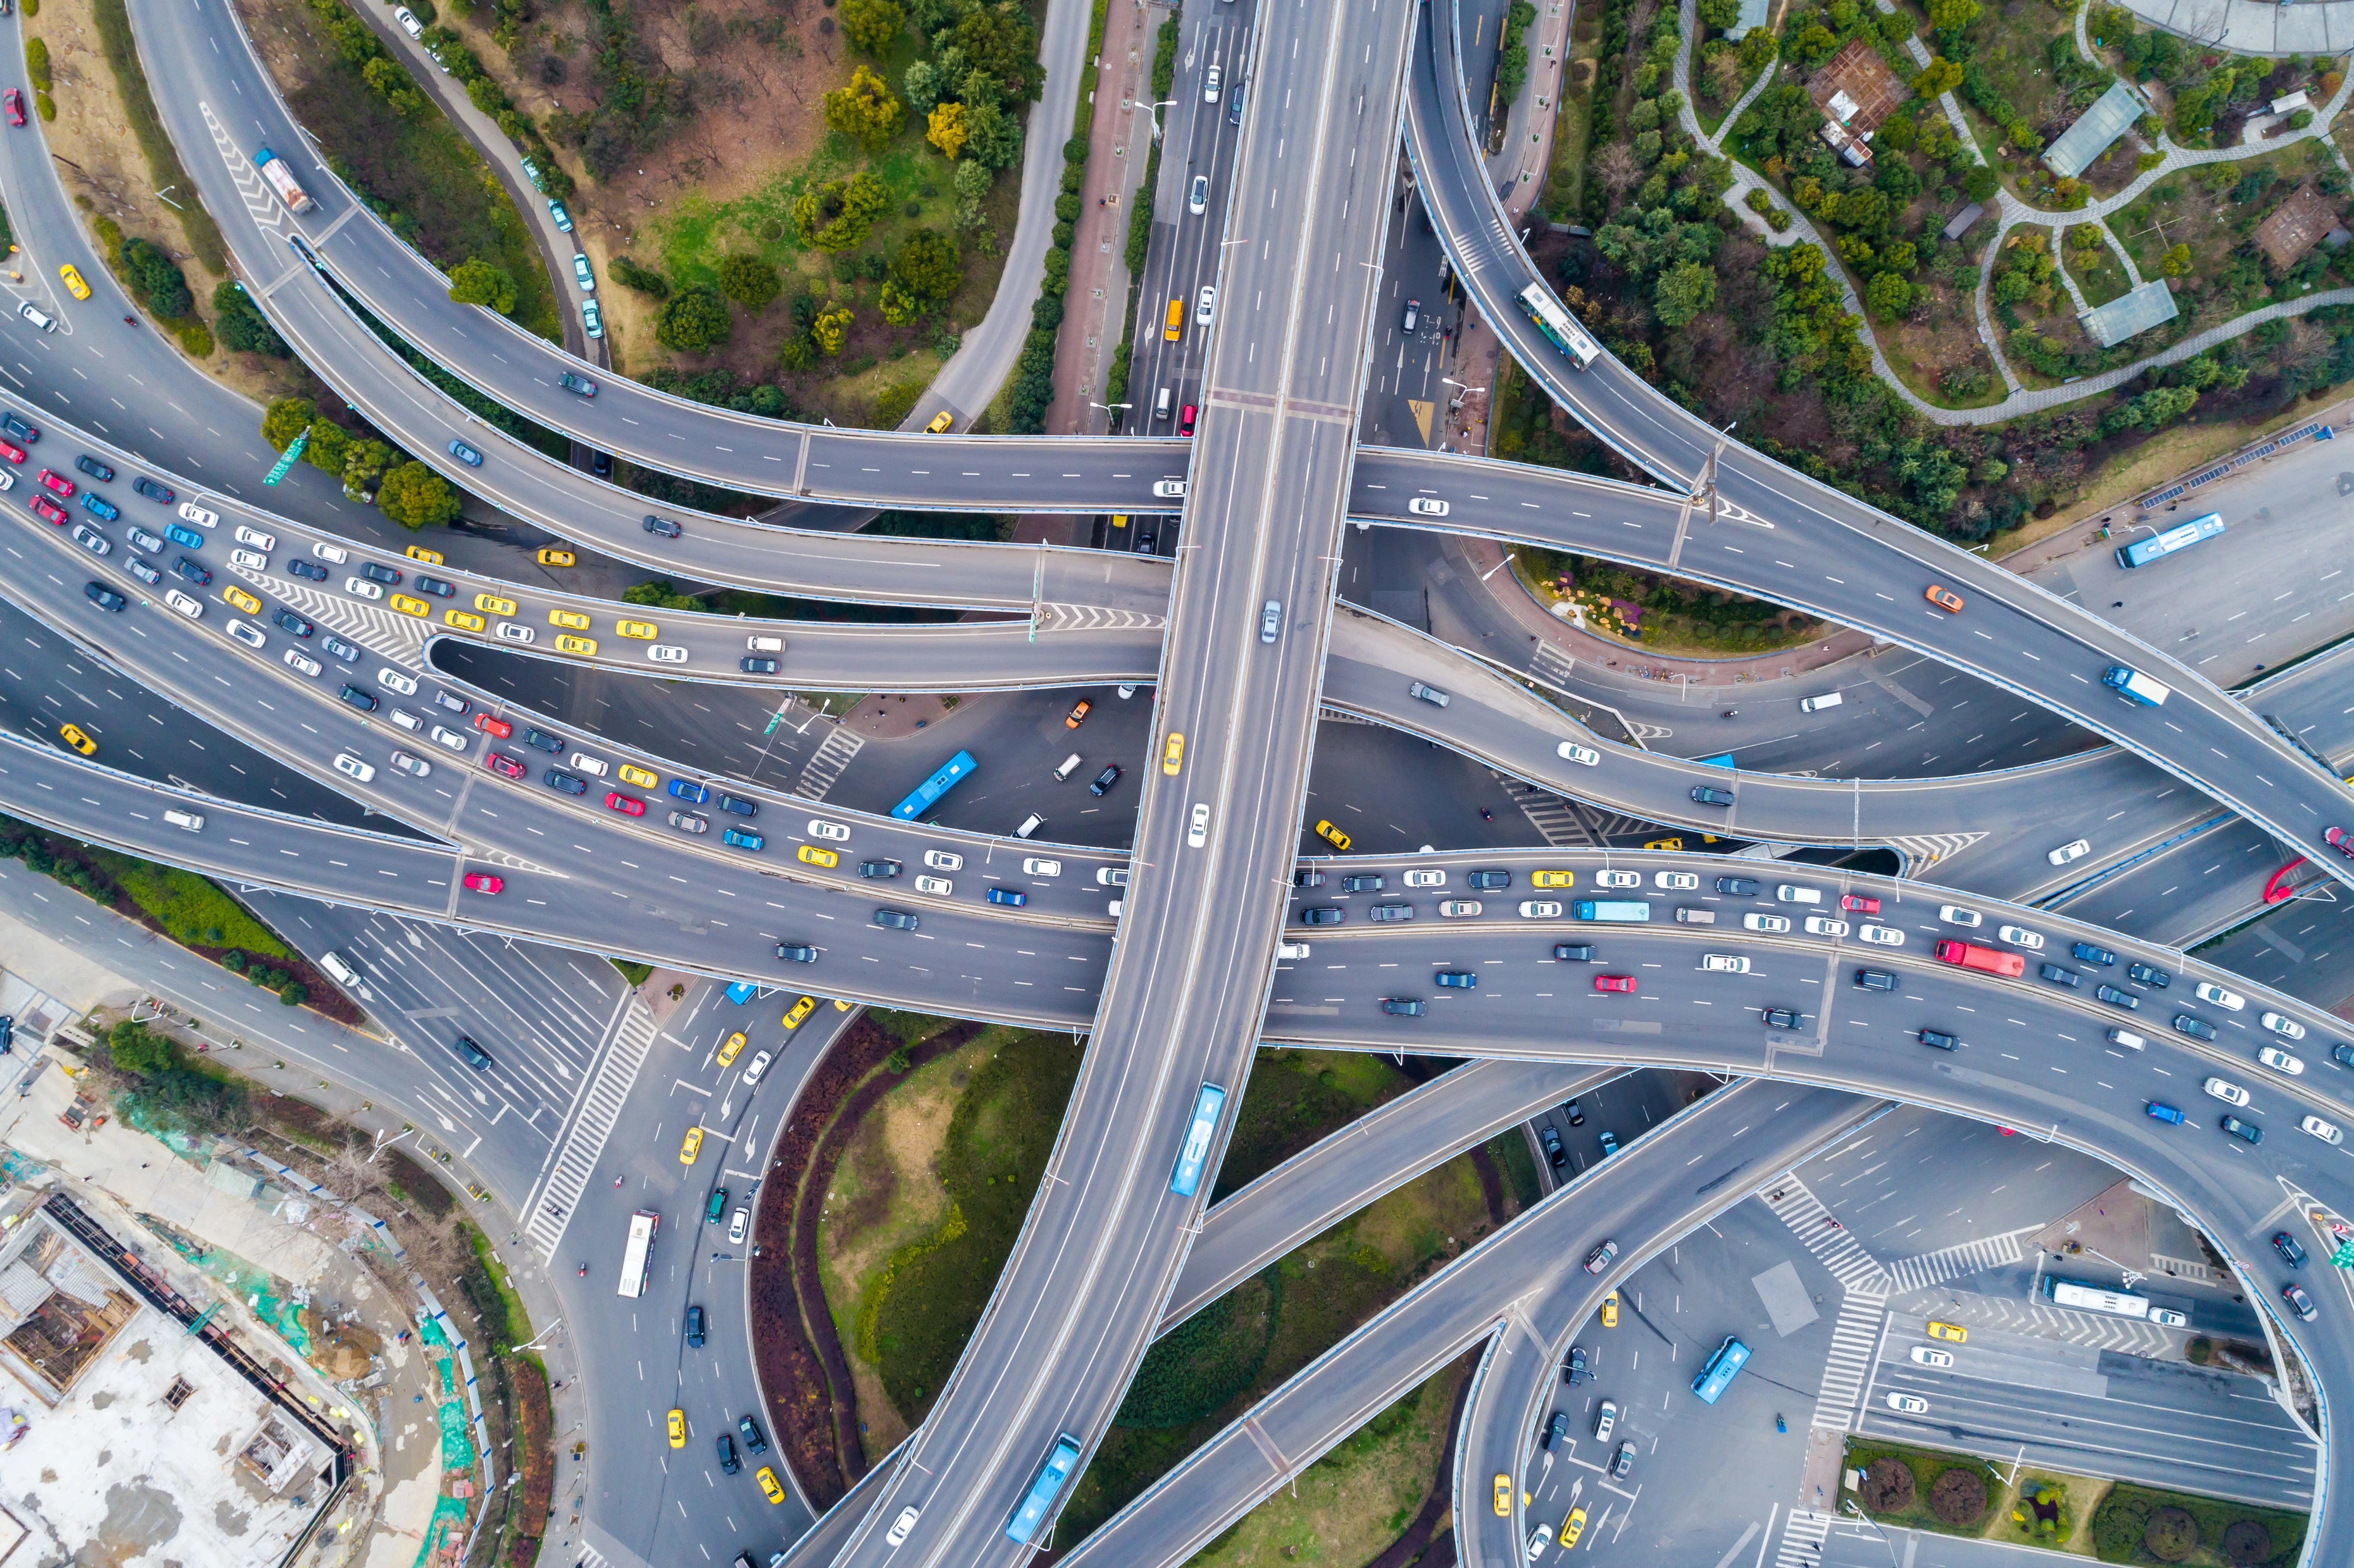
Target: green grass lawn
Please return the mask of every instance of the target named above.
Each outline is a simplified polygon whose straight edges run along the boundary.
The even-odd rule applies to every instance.
[[[290,950],[264,926],[213,882],[191,873],[94,848],[88,851],[88,858],[112,878],[141,908],[163,924],[175,939],[191,946],[241,949],[249,954],[283,959]]]

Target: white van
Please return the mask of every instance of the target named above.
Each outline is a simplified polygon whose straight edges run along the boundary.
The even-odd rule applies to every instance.
[[[1822,893],[1818,889],[1785,884],[1776,885],[1776,898],[1782,902],[1810,905],[1819,905],[1822,901]]]
[[[337,952],[329,949],[320,955],[318,967],[340,986],[349,988],[356,984],[359,979],[357,971]]]
[[[166,823],[191,832],[201,832],[206,824],[203,815],[175,809],[168,809],[163,812],[163,819]]]
[[[1803,713],[1812,713],[1842,705],[1844,696],[1837,691],[1803,699],[1799,705]]]
[[[1716,912],[1709,909],[1688,906],[1679,906],[1674,913],[1677,922],[1689,925],[1714,925],[1717,919]]]
[[[1173,395],[1172,388],[1164,386],[1160,391],[1154,408],[1154,419],[1164,420],[1171,418],[1172,408]]]
[[[1310,945],[1303,941],[1298,942],[1285,941],[1278,944],[1278,960],[1294,960],[1306,959],[1310,956]]]
[[[1057,782],[1065,781],[1080,767],[1082,759],[1080,754],[1072,753],[1053,770],[1053,777]]]
[[[784,651],[784,641],[781,637],[755,635],[748,638],[748,648],[754,652],[779,653]]]
[[[1036,829],[1043,825],[1044,818],[1040,814],[1031,813],[1015,831],[1015,836],[1023,839],[1030,838]]]
[[[2112,1044],[2125,1048],[2139,1051],[2145,1048],[2146,1043],[2142,1036],[2121,1028],[2111,1027],[2107,1032],[2107,1039]]]

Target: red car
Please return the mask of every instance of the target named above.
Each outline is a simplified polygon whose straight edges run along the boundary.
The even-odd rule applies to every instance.
[[[1845,911],[1872,915],[1878,915],[1881,911],[1881,901],[1875,897],[1851,894],[1841,896],[1840,906]]]
[[[511,737],[514,732],[513,724],[485,713],[474,715],[473,726],[479,730],[502,739]]]
[[[605,803],[609,809],[636,817],[644,815],[646,808],[644,801],[614,791],[608,794]]]
[[[28,502],[29,508],[37,514],[51,524],[61,526],[67,525],[71,520],[65,510],[45,496],[34,495]]]
[[[1637,982],[1634,977],[1602,975],[1595,977],[1594,985],[1597,991],[1632,994],[1637,991]]]
[[[1188,404],[1182,407],[1179,423],[1179,433],[1181,437],[1191,438],[1194,433],[1197,412],[1197,405]]]
[[[48,468],[44,468],[37,476],[39,483],[61,497],[70,498],[77,493],[77,487],[74,482],[57,474]]]
[[[463,885],[467,890],[488,895],[496,895],[502,891],[504,885],[503,877],[486,873],[476,872],[466,874],[462,879]]]
[[[8,122],[12,126],[24,127],[27,122],[24,99],[21,90],[11,88],[0,96],[0,106],[4,106]]]
[[[0,440],[0,456],[14,463],[22,463],[26,461],[28,454],[22,449],[4,440]]]
[[[486,754],[485,764],[492,770],[510,779],[520,779],[525,778],[526,770],[521,763],[503,754],[493,751]]]
[[[2349,834],[2346,829],[2333,826],[2325,831],[2325,841],[2331,846],[2350,858],[2354,858],[2354,834]]]

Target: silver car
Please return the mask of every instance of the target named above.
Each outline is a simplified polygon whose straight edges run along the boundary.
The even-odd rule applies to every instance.
[[[1277,639],[1280,630],[1282,609],[1279,601],[1270,599],[1263,605],[1259,631],[1260,641],[1264,643],[1273,643]]]

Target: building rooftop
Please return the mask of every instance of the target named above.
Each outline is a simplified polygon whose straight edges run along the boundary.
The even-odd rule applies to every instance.
[[[2044,154],[2044,161],[2052,173],[2063,178],[2073,178],[2099,158],[2145,111],[2142,101],[2130,86],[2119,79],[2056,141]]]
[[[2309,185],[2298,187],[2255,228],[2253,239],[2276,268],[2285,270],[2314,248],[2339,223],[2336,206]]]
[[[1771,13],[1771,0],[1741,0],[1737,20],[1728,36],[1737,40],[1752,29],[1766,26]]]
[[[1870,43],[1861,37],[1851,39],[1812,74],[1806,87],[1810,98],[1828,118],[1840,122],[1858,134],[1873,132],[1910,96],[1910,90]]]
[[[1974,202],[1967,205],[1943,228],[1942,236],[1948,240],[1957,240],[1968,232],[1984,215],[1985,209],[1982,205]]]
[[[2113,346],[2178,315],[2178,308],[2173,294],[2163,280],[2150,281],[2102,306],[2087,313],[2081,318],[2084,330],[2103,347]]]

